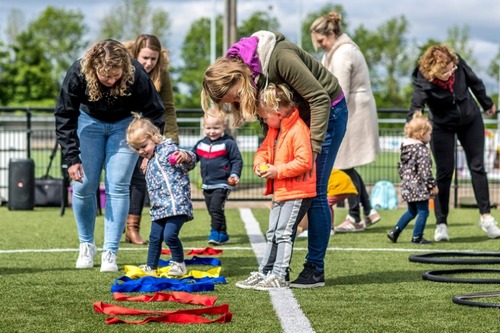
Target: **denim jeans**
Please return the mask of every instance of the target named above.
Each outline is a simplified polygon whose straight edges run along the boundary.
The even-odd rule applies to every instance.
[[[129,188],[132,174],[138,155],[130,149],[126,142],[126,130],[133,117],[113,123],[108,123],[97,120],[81,111],[78,121],[78,128],[77,133],[80,140],[80,157],[83,169],[83,183],[73,182],[72,205],[77,225],[80,242],[94,243],[94,234],[97,211],[96,193],[100,183],[101,173],[104,167],[104,179],[106,199],[104,218],[104,240],[103,249],[116,253],[119,247],[119,243],[124,229],[129,207]]]
[[[348,111],[345,99],[344,97],[341,101],[331,108],[326,135],[322,147],[322,152],[316,157],[317,195],[313,200],[311,206],[308,211],[308,219],[309,223],[308,230],[308,252],[306,256],[306,262],[315,264],[318,271],[324,271],[324,259],[328,245],[331,228],[331,213],[327,199],[327,188],[328,182],[338,151],[346,130],[348,115]]]
[[[188,219],[186,215],[175,215],[177,216],[172,216],[158,220],[152,221],[152,224],[149,239],[149,246],[147,260],[147,265],[154,269],[158,268],[158,265],[161,254],[162,244],[164,240],[171,252],[171,260],[180,263],[184,262],[184,256],[182,243],[179,238],[179,232],[184,223]]]
[[[415,224],[413,232],[413,237],[419,237],[423,236],[424,231],[426,224],[427,219],[429,215],[429,203],[428,199],[423,201],[415,202],[407,202],[408,209],[400,218],[396,225],[400,230],[404,230],[404,229],[409,223],[412,220],[418,215]]]

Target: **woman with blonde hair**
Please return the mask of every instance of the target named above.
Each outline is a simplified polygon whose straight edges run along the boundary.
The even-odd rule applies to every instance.
[[[344,222],[334,228],[336,232],[350,232],[363,231],[365,227],[373,225],[380,220],[380,216],[376,210],[372,209],[368,192],[361,176],[354,168],[374,162],[380,150],[377,113],[375,101],[372,91],[368,66],[362,52],[352,39],[342,29],[342,16],[334,11],[320,17],[313,22],[310,29],[312,42],[315,49],[321,48],[325,52],[320,62],[338,78],[346,99],[349,112],[347,130],[341,145],[333,169],[340,169],[350,176],[359,194],[348,196],[349,211]],[[360,132],[363,136],[363,140],[359,140]],[[364,218],[361,214],[361,205],[363,212]]]
[[[500,238],[500,230],[491,212],[488,182],[484,164],[484,124],[478,102],[489,116],[495,115],[496,109],[495,105],[491,98],[487,96],[485,86],[464,60],[449,47],[445,45],[435,45],[428,48],[420,58],[412,76],[414,89],[409,113],[406,119],[410,120],[416,111],[423,110],[425,105],[428,107],[433,129],[431,147],[436,165],[436,181],[439,192],[435,201],[436,227],[434,237],[435,241],[449,240],[447,224],[448,220],[450,192],[450,187],[454,172],[456,140],[458,139],[462,145],[471,174],[472,185],[480,213],[479,226],[490,238]]]
[[[163,128],[164,122],[163,117],[164,109],[163,104],[153,84],[140,64],[130,56],[123,44],[115,40],[107,39],[95,43],[88,49],[83,57],[74,62],[67,72],[55,108],[56,134],[58,142],[61,146],[64,161],[68,166],[68,173],[72,180],[72,205],[79,234],[80,248],[76,269],[93,268],[96,251],[94,233],[97,211],[96,192],[99,187],[103,167],[106,198],[104,218],[104,241],[100,272],[114,272],[118,270],[117,261],[117,254],[129,207],[129,190],[131,177],[138,156],[126,144],[126,130],[132,119],[131,111],[140,112],[155,123],[159,128]]]
[[[131,55],[142,65],[154,84],[163,102],[165,109],[164,119],[165,123],[164,135],[179,145],[178,128],[174,103],[173,90],[168,68],[169,63],[167,50],[163,48],[160,41],[156,36],[148,34],[141,34],[133,41],[124,42]],[[139,232],[140,228],[142,212],[146,199],[147,191],[144,173],[146,160],[139,156],[132,178],[130,188],[130,206],[127,221],[125,240],[128,243],[143,245],[147,243],[141,236]]]
[[[287,84],[293,95],[301,118],[310,128],[310,136],[317,179],[317,194],[308,210],[309,226],[308,251],[304,268],[296,280],[291,282],[290,287],[305,288],[324,286],[324,259],[328,245],[331,226],[331,214],[326,197],[328,179],[345,131],[348,115],[344,95],[336,77],[311,55],[287,40],[282,34],[265,31],[258,31],[251,36],[243,38],[229,48],[225,56],[218,59],[205,71],[201,96],[204,112],[226,112],[229,108],[236,124],[241,124],[245,121],[254,119],[257,113],[257,97],[259,92],[267,87],[268,83]],[[307,172],[303,177],[309,177],[312,172]],[[210,108],[213,103],[213,111]]]

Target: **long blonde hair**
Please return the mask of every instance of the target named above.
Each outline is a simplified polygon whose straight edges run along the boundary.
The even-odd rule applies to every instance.
[[[252,79],[252,73],[249,67],[238,57],[234,58],[220,57],[213,64],[209,66],[204,75],[201,94],[201,105],[204,112],[225,113],[229,106],[221,102],[230,88],[236,84],[241,83],[241,87],[238,92],[240,99],[240,103],[231,103],[230,110],[232,113],[233,125],[237,127],[242,125],[246,121],[250,121],[255,119],[256,111],[256,98],[257,90]]]
[[[122,76],[110,89],[111,96],[124,96],[128,95],[127,91],[128,87],[134,83],[134,77],[135,69],[131,62],[131,58],[124,45],[117,41],[111,39],[107,39],[95,43],[87,50],[81,61],[81,71],[87,82],[89,101],[98,101],[104,96],[101,89],[102,85],[97,76],[97,72],[101,75],[107,75],[110,70],[118,67],[122,69]]]
[[[445,45],[442,44],[429,47],[419,59],[418,63],[419,65],[419,69],[422,74],[428,81],[432,82],[436,78],[436,74],[445,68],[451,61],[454,65],[458,65],[458,57],[454,51],[449,47]]]
[[[327,36],[334,34],[335,37],[339,36],[343,33],[341,24],[342,18],[341,14],[334,11],[332,11],[318,18],[311,24],[310,31],[312,43],[315,50],[318,50],[319,46],[316,40],[315,35],[317,34]]]
[[[156,36],[147,34],[141,34],[136,38],[135,42],[124,42],[132,56],[137,59],[137,58],[142,48],[148,48],[159,53],[158,61],[155,67],[148,74],[154,84],[157,91],[161,91],[161,85],[162,73],[167,71],[169,63],[168,54],[168,50],[162,47],[160,40]]]

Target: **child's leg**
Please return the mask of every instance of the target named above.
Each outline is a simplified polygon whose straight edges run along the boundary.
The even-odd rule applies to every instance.
[[[429,204],[428,199],[424,201],[417,202],[414,204],[416,204],[418,216],[416,220],[413,232],[413,237],[421,237],[423,236],[426,223],[427,219],[429,215]]]
[[[275,210],[273,217],[273,225],[274,229],[270,228],[267,234],[268,243],[271,240],[274,245],[273,252],[269,259],[274,261],[272,272],[275,275],[283,279],[286,279],[287,272],[290,264],[293,250],[293,246],[292,235],[297,225],[302,219],[311,205],[312,199],[299,199],[282,202],[278,209]]]
[[[180,263],[184,262],[184,258],[183,247],[181,242],[179,238],[179,233],[182,226],[187,219],[187,215],[179,215],[166,218],[166,222],[164,230],[164,239],[166,244],[169,248],[171,252],[172,261]]]
[[[328,204],[331,211],[332,221],[332,229],[334,229],[334,211],[333,206],[349,197],[349,195],[333,195],[335,196],[330,196],[326,199],[328,199]]]
[[[152,221],[152,224],[149,239],[149,245],[147,259],[147,264],[150,268],[154,269],[158,268],[158,264],[161,253],[165,224],[166,224],[166,219],[161,219],[159,220]]]
[[[407,205],[408,205],[408,209],[400,218],[396,225],[401,231],[408,225],[410,221],[414,219],[417,214],[417,203],[415,202],[408,202]]]
[[[216,189],[212,190],[204,190],[205,200],[208,210],[211,217],[211,225],[212,229],[220,233],[227,233],[226,219],[224,209],[225,203],[231,190],[225,189]]]

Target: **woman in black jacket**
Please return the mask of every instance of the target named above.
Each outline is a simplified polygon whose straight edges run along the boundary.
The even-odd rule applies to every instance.
[[[486,94],[485,86],[463,59],[458,56],[452,49],[444,45],[436,45],[428,48],[420,58],[419,63],[413,74],[413,84],[414,90],[410,110],[407,119],[411,119],[415,111],[423,110],[426,104],[430,112],[430,117],[433,127],[431,146],[437,168],[436,179],[439,192],[435,202],[436,229],[434,236],[435,241],[449,240],[447,227],[449,208],[450,189],[454,168],[456,137],[460,142],[463,148],[470,171],[475,196],[481,215],[479,225],[489,238],[500,238],[500,231],[494,218],[490,213],[490,202],[488,181],[484,165],[484,125],[482,116],[479,108],[471,93],[472,92],[479,103],[488,115],[494,115],[496,111],[495,103]]]
[[[56,134],[70,176],[73,181],[72,205],[79,234],[80,250],[76,268],[83,269],[93,267],[96,250],[94,239],[96,216],[96,192],[99,186],[103,168],[106,198],[106,204],[104,216],[104,241],[100,272],[118,271],[117,254],[129,207],[129,190],[132,173],[138,157],[126,144],[126,130],[133,117],[131,111],[139,112],[154,122],[162,130],[164,126],[163,115],[165,111],[162,101],[148,75],[140,63],[131,57],[124,45],[114,40],[109,39],[97,42],[90,47],[82,58],[75,61],[66,74],[55,108]]]

